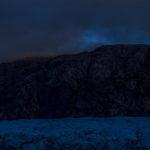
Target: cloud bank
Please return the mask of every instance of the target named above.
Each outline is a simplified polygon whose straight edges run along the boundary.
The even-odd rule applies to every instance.
[[[150,0],[81,0],[12,0],[1,0],[0,3],[0,60],[13,59],[21,56],[32,55],[54,54],[69,53],[75,53],[84,49],[104,44],[133,43],[142,44],[150,44],[150,19],[149,15],[150,11]]]

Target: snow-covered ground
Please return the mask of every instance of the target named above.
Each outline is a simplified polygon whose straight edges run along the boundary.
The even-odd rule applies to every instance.
[[[136,118],[128,117],[115,117],[113,118],[70,118],[60,119],[38,120],[24,120],[4,121],[0,121],[0,150],[150,150],[150,117],[145,118],[141,118],[135,117]]]

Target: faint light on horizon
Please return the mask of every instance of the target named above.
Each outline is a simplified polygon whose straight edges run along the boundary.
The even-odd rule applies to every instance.
[[[81,36],[80,43],[80,48],[92,47],[93,46],[100,45],[111,44],[112,42],[103,36],[99,33],[100,34],[90,32],[85,34],[84,34],[82,38]]]
[[[69,41],[60,48],[63,49],[66,51],[68,50],[72,52],[74,51],[79,52],[85,49],[87,50],[88,49],[90,50],[99,46],[104,45],[109,45],[113,43],[113,40],[109,38],[108,39],[107,33],[108,35],[108,31],[105,29],[101,30],[96,30],[92,31],[94,30],[90,30],[83,32],[81,33],[83,34],[80,34],[72,39],[68,40]]]

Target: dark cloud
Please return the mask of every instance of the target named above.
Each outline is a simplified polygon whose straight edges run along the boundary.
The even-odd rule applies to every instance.
[[[96,46],[94,45],[106,44],[129,43],[139,43],[150,44],[150,20],[149,16],[150,10],[149,11],[150,4],[150,0],[12,0],[0,0],[0,53],[1,59],[11,58],[28,55],[50,54],[67,53],[77,52],[78,50]]]

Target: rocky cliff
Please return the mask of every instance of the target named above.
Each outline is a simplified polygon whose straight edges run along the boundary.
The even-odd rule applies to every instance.
[[[0,63],[0,119],[32,118],[47,118],[68,117],[72,116],[76,117],[87,116],[115,116],[119,115],[134,116],[150,116],[150,46],[144,45],[112,45],[108,46],[102,46],[91,52],[87,52],[74,55],[65,55],[52,58],[40,59],[17,61],[9,63]]]

